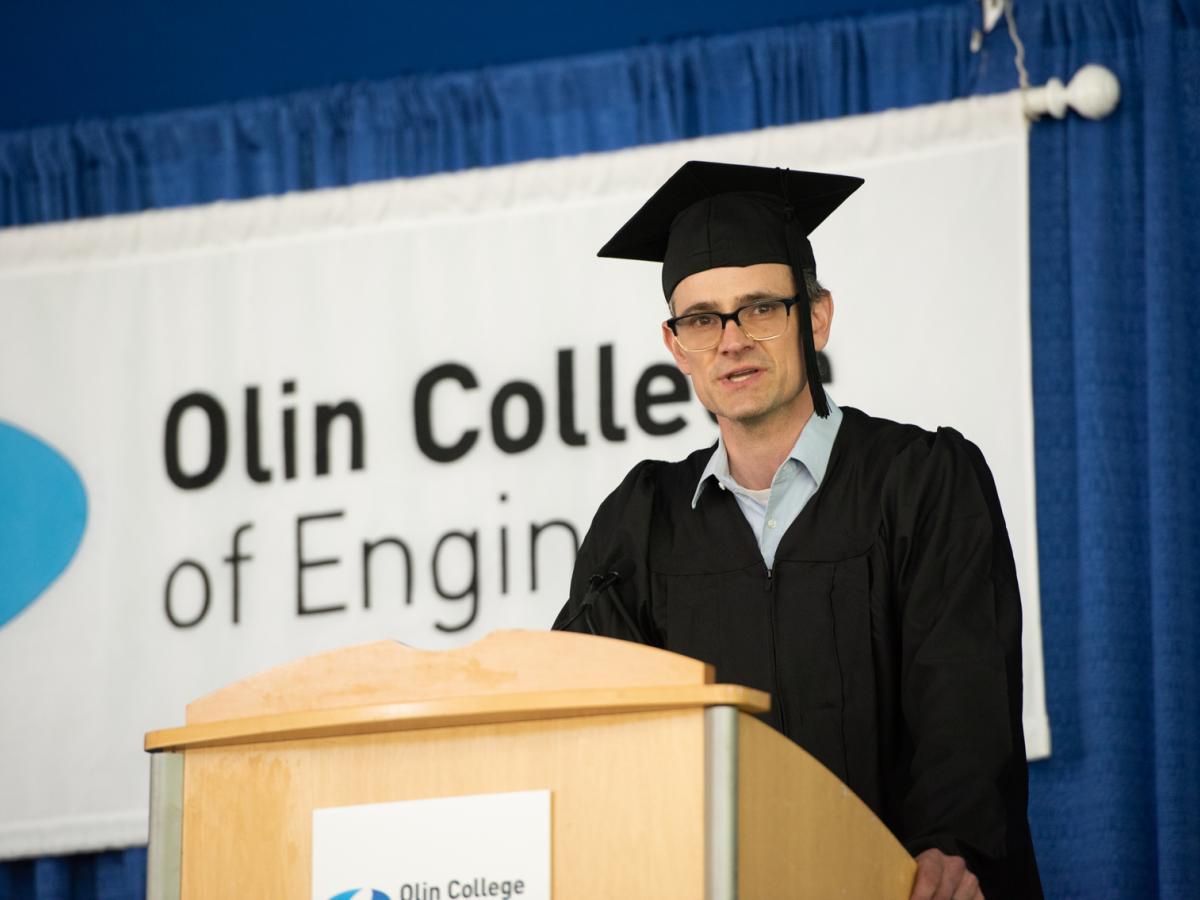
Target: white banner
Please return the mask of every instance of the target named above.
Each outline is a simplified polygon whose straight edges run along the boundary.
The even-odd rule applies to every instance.
[[[499,627],[546,627],[565,598],[575,549],[597,504],[639,458],[679,458],[717,435],[659,341],[665,312],[656,265],[596,259],[595,250],[683,160],[699,158],[861,174],[868,182],[812,239],[822,279],[835,293],[830,394],[841,404],[924,425],[952,424],[981,446],[997,476],[1026,602],[1026,730],[1031,753],[1047,752],[1038,610],[1029,337],[1026,135],[1018,97],[1006,96],[605,154],[205,207],[10,231],[0,234],[0,756],[0,855],[12,856],[141,843],[146,837],[145,730],[179,724],[187,701],[260,669],[333,647],[389,636],[427,649],[463,644]]]

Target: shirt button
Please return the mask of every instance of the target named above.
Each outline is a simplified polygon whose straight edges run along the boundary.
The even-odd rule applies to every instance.
[[[777,523],[775,519],[770,519],[767,523],[768,527],[772,529],[776,527]]]

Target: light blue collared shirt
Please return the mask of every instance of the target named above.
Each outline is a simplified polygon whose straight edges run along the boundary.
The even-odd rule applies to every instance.
[[[714,479],[722,489],[732,491],[742,512],[758,539],[761,554],[768,570],[773,568],[775,555],[782,536],[804,508],[824,479],[835,439],[843,417],[842,412],[828,395],[829,416],[823,419],[813,414],[805,425],[790,453],[774,475],[770,488],[764,491],[752,491],[739,485],[730,474],[727,452],[721,439],[703,471],[692,500],[695,509],[710,478]]]

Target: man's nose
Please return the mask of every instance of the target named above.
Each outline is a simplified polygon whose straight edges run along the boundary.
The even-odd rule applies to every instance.
[[[729,352],[743,349],[747,346],[754,343],[752,339],[748,337],[738,323],[732,319],[728,319],[723,323],[722,336],[717,348],[721,351]]]

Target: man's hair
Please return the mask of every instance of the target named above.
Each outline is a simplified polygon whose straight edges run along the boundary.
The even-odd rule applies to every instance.
[[[813,270],[805,268],[802,272],[805,290],[811,305],[816,302],[829,293],[829,292],[818,280]]]

